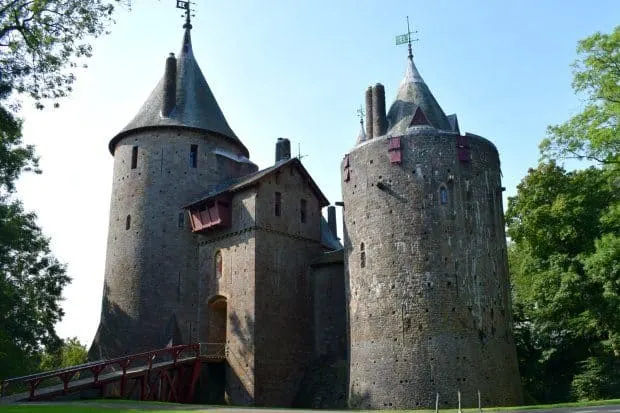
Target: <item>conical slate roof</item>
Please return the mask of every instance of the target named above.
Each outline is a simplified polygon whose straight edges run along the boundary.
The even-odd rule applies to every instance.
[[[360,122],[360,131],[357,138],[357,144],[361,143],[367,140],[367,136],[365,130],[363,122]]]
[[[191,42],[190,27],[186,28],[183,41],[182,49],[177,60],[176,73],[176,103],[170,113],[166,117],[162,113],[162,108],[164,96],[164,76],[160,81],[132,121],[117,135],[110,141],[109,148],[112,153],[117,142],[129,133],[140,129],[164,126],[176,126],[200,130],[220,135],[236,142],[242,150],[244,156],[248,157],[249,153],[247,149],[231,129],[226,120],[213,94],[194,57]]]
[[[418,107],[420,108],[432,126],[441,130],[453,130],[445,114],[437,102],[415,66],[412,55],[409,55],[407,69],[405,76],[400,85],[396,99],[390,108],[387,116],[388,122],[388,133],[394,135],[402,135],[410,125]]]

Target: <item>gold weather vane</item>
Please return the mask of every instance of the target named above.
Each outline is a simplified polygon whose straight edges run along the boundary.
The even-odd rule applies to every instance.
[[[185,23],[182,28],[186,28],[190,29],[192,28],[191,21],[191,17],[195,17],[195,14],[190,14],[194,11],[191,9],[191,5],[190,0],[177,0],[176,3],[176,8],[185,10],[185,14],[181,17],[185,17]]]
[[[418,34],[417,30],[412,32],[410,29],[409,20],[408,16],[406,17],[407,23],[407,33],[405,34],[400,35],[396,36],[395,41],[397,46],[398,45],[408,43],[408,46],[409,58],[413,58],[412,49],[412,41],[416,41],[419,39],[412,39],[411,35],[414,34]]]

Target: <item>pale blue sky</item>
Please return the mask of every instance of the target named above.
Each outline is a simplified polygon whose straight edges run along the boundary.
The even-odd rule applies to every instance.
[[[406,46],[394,46],[394,36],[406,32],[405,15],[409,15],[419,41],[414,44],[414,58],[419,71],[446,113],[457,113],[462,130],[488,137],[499,149],[507,196],[513,195],[521,178],[538,162],[537,146],[549,124],[559,123],[580,110],[582,102],[572,94],[570,64],[575,58],[576,42],[596,31],[610,32],[620,21],[620,1],[595,1],[389,1],[222,1],[202,0],[197,3],[192,35],[195,55],[231,127],[250,150],[251,159],[262,168],[273,162],[275,140],[280,136],[291,139],[295,154],[299,143],[306,167],[332,203],[341,200],[339,162],[354,144],[360,126],[356,113],[368,86],[377,82],[385,84],[388,107],[405,72]],[[133,117],[163,73],[167,53],[179,51],[182,39],[182,20],[173,0],[136,0],[132,12],[121,11],[111,34],[94,42],[94,55],[87,70],[79,73],[72,98],[63,101],[60,109],[37,112],[26,102],[22,115],[25,119],[25,141],[36,144],[42,158],[43,176],[25,176],[18,187],[26,207],[39,213],[39,222],[52,240],[53,251],[67,264],[74,281],[65,294],[66,317],[58,329],[61,336],[76,336],[89,345],[98,324],[103,277],[113,159],[107,150],[107,142]]]

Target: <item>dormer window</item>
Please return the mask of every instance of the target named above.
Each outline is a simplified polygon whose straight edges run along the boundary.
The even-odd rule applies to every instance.
[[[190,212],[192,229],[193,232],[204,232],[207,230],[221,228],[227,228],[231,226],[232,213],[230,204],[231,200],[230,196],[225,194],[218,197],[205,200],[192,206],[189,208]]]

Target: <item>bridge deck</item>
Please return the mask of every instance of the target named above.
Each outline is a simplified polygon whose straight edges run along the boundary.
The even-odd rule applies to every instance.
[[[102,388],[109,384],[121,382],[121,394],[128,380],[141,379],[144,392],[145,382],[155,377],[162,381],[166,380],[169,387],[182,387],[181,378],[174,379],[169,375],[168,371],[185,367],[225,361],[225,348],[218,343],[218,348],[213,351],[207,351],[208,346],[196,344],[185,346],[179,346],[133,355],[111,360],[106,360],[40,374],[7,380],[3,384],[2,391],[5,392],[9,383],[17,383],[28,384],[32,390],[0,397],[0,403],[11,403],[30,400],[49,399],[55,396],[73,393],[94,388]],[[62,383],[39,387],[43,379],[61,379]],[[198,372],[194,370],[190,385],[192,395],[193,389],[198,377]],[[141,360],[144,364],[132,367],[128,365],[135,360]],[[167,360],[154,362],[162,354],[171,358]],[[179,399],[175,389],[170,389],[171,394],[175,394],[175,400]],[[79,378],[80,373],[92,374],[85,378]]]

